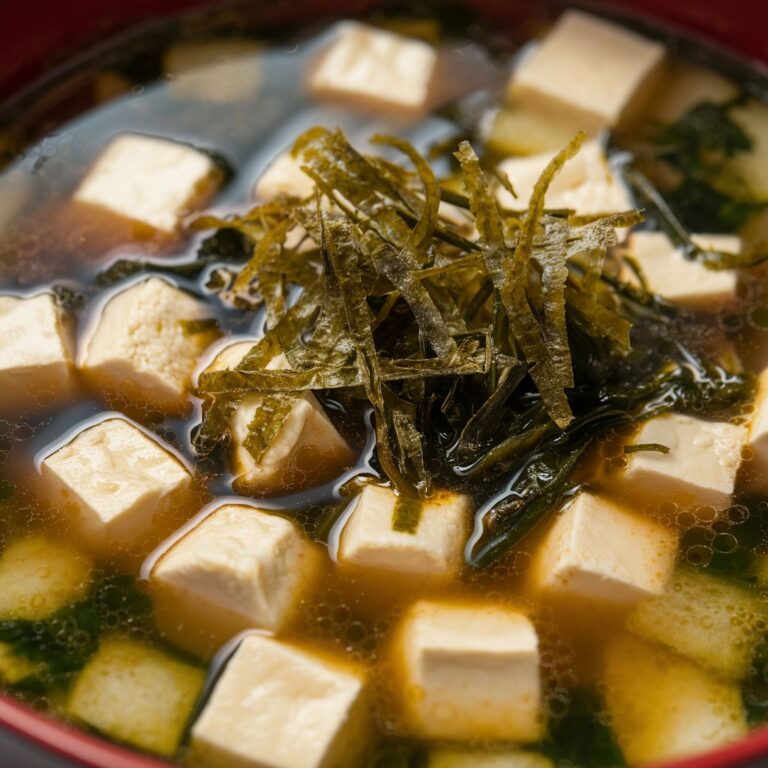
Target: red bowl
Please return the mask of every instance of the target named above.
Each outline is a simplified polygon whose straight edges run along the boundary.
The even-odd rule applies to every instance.
[[[175,12],[205,5],[215,5],[215,0],[79,0],[75,3],[63,3],[59,0],[38,0],[34,2],[0,0],[3,23],[3,44],[0,48],[0,96],[7,96],[32,82],[51,66],[111,33],[140,22],[157,19]],[[600,6],[608,11],[635,14],[652,22],[657,21],[719,46],[737,59],[749,60],[761,67],[768,66],[768,5],[760,0],[660,0],[605,0]],[[49,755],[62,757],[62,765],[74,763],[95,768],[169,768],[167,762],[133,752],[40,714],[17,700],[0,694],[0,727],[43,749]],[[740,742],[704,755],[664,764],[663,768],[741,768],[768,766],[768,732],[767,728],[752,733]],[[263,19],[265,23],[298,17],[304,19],[335,13],[350,15],[377,5],[376,0],[261,0],[264,7]],[[533,4],[533,0],[468,0],[501,25],[513,26]],[[26,768],[34,763],[34,757],[14,758],[2,753],[0,763],[5,768]]]

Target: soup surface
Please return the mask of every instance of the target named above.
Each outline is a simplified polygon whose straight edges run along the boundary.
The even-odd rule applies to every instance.
[[[0,140],[7,162],[0,183],[0,679],[8,693],[53,716],[134,748],[193,766],[389,766],[551,768],[637,765],[697,753],[737,740],[768,718],[768,400],[768,290],[768,86],[761,75],[683,40],[579,11],[538,9],[507,36],[460,7],[403,12],[395,7],[363,19],[307,21],[303,28],[268,24],[249,6],[235,5],[128,36],[9,106]]]

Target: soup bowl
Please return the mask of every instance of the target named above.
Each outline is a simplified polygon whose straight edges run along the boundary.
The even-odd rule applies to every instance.
[[[41,0],[35,3],[0,0],[3,17],[3,44],[0,48],[0,95],[9,111],[29,105],[39,78],[70,72],[97,49],[105,49],[114,36],[138,34],[175,13],[189,13],[213,3],[209,0],[80,0],[75,4]],[[768,84],[768,38],[765,31],[768,20],[768,8],[755,0],[695,0],[683,3],[670,0],[615,0],[603,3],[590,3],[589,8],[626,18],[641,26],[660,26],[668,30],[673,40],[693,39],[712,61],[738,78],[750,70],[765,71]],[[83,765],[104,768],[160,768],[168,763],[129,750],[46,717],[13,698],[0,694],[0,765],[5,767]],[[755,768],[768,765],[768,728],[753,732],[743,740],[716,751],[665,764],[662,768]],[[266,26],[299,18],[307,20],[359,13],[377,6],[375,0],[253,0],[264,8],[261,19]],[[501,27],[510,27],[530,13],[538,0],[467,0]]]

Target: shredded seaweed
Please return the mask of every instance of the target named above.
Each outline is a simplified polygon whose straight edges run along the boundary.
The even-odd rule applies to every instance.
[[[665,455],[670,453],[669,447],[662,444],[654,443],[647,443],[645,444],[641,444],[627,445],[623,446],[623,454],[629,454],[639,452],[657,452]]]

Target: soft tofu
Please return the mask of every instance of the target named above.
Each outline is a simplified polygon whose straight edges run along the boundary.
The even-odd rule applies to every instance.
[[[289,152],[285,152],[277,157],[267,168],[257,181],[254,190],[254,195],[257,199],[267,201],[282,195],[303,199],[313,194],[314,190],[314,181],[301,169],[302,161]]]
[[[633,205],[627,190],[608,165],[604,151],[598,141],[587,141],[573,158],[566,162],[562,169],[554,178],[545,197],[545,206],[552,209],[571,208],[579,215],[609,214],[631,210]],[[525,157],[508,158],[499,164],[499,170],[507,175],[514,188],[517,197],[513,197],[507,189],[500,187],[496,194],[501,205],[512,210],[524,209],[528,204],[536,183],[555,153],[544,153]]]
[[[110,401],[127,401],[133,406],[154,408],[176,414],[183,414],[191,407],[190,392],[192,376],[201,354],[219,334],[207,308],[192,296],[162,279],[153,277],[134,284],[113,296],[104,307],[91,336],[87,341],[81,368],[103,391]]]
[[[630,234],[627,244],[627,252],[638,264],[651,292],[691,309],[707,311],[716,311],[735,299],[738,281],[737,271],[733,270],[709,270],[701,262],[685,258],[681,250],[676,248],[663,232],[640,231]],[[740,253],[742,245],[739,237],[730,235],[700,235],[692,235],[693,242],[701,248],[731,253]],[[632,281],[632,274],[626,266],[623,278]]]
[[[122,556],[134,550],[143,550],[154,541],[179,512],[189,512],[185,507],[191,499],[192,477],[182,462],[158,441],[125,419],[116,417],[104,420],[81,431],[68,443],[49,454],[41,463],[42,479],[51,500],[66,517],[85,543],[97,554],[103,556]]]
[[[426,43],[356,22],[345,22],[337,25],[330,42],[310,73],[308,83],[310,93],[314,98],[340,101],[357,108],[417,118],[430,108],[431,86],[438,59],[437,49]]]
[[[41,665],[17,653],[11,644],[4,643],[0,642],[0,682],[10,685],[16,685],[26,680],[35,679],[41,670]]]
[[[757,390],[748,433],[749,460],[744,462],[742,469],[744,477],[751,489],[762,492],[768,492],[768,368],[758,376]]]
[[[396,639],[396,653],[402,665],[402,702],[409,729],[422,738],[456,741],[480,739],[520,742],[536,741],[543,733],[538,637],[529,619],[519,611],[510,608],[480,604],[456,604],[420,601],[405,614]]]
[[[531,573],[533,588],[554,597],[629,605],[646,597],[663,593],[674,567],[677,550],[677,537],[674,532],[652,521],[627,511],[606,498],[583,491],[562,511],[542,544]]]
[[[747,588],[692,569],[683,568],[676,573],[664,594],[641,602],[630,616],[627,625],[630,630],[648,640],[661,644],[724,677],[740,679],[745,677],[749,669],[755,648],[762,636],[768,613],[757,592]]]
[[[628,465],[618,480],[620,492],[635,503],[642,497],[653,503],[668,501],[685,508],[695,508],[705,506],[721,509],[729,504],[747,435],[746,427],[724,422],[713,422],[673,413],[656,417],[644,422],[638,431],[628,442],[639,445],[660,444],[670,449],[668,454],[655,451],[639,451],[628,455]]]
[[[21,620],[34,621],[44,619],[61,608],[84,597],[91,586],[91,559],[68,544],[35,534],[13,539],[8,543],[0,556],[0,620]]]
[[[625,758],[630,765],[652,763],[706,751],[741,738],[747,733],[747,726],[739,686],[712,675],[686,659],[632,637],[621,635],[609,642],[606,649],[603,687],[606,706],[614,732]]]
[[[437,749],[429,753],[427,768],[553,768],[554,765],[550,759],[540,754],[516,750],[483,751],[452,749]]]
[[[103,638],[96,653],[86,665],[76,680],[68,698],[67,711],[69,715],[114,739],[151,752],[170,757],[175,753],[202,689],[205,676],[205,670],[174,658],[164,652],[139,642],[118,636]]]
[[[32,297],[0,296],[0,389],[2,393],[0,400],[0,411],[17,415],[19,410],[56,403],[71,393],[73,386],[73,337],[66,318],[51,294],[40,294]]]
[[[449,493],[439,493],[422,504],[419,525],[414,532],[394,530],[393,524],[397,498],[392,489],[368,484],[361,493],[341,534],[338,555],[339,562],[364,568],[409,575],[414,577],[444,579],[456,576],[461,566],[463,549],[467,538],[470,503],[467,497]]]
[[[212,768],[333,768],[356,765],[369,740],[369,707],[365,679],[356,669],[331,662],[322,657],[280,642],[254,634],[243,640],[226,666],[200,716],[191,729],[191,750],[195,759]]]
[[[510,100],[547,112],[556,120],[569,119],[588,132],[596,132],[606,127],[614,127],[634,117],[654,92],[659,80],[665,55],[665,47],[615,24],[579,11],[566,11],[546,37],[531,54],[523,59],[513,74],[509,88]]]
[[[768,201],[768,105],[755,99],[750,99],[745,104],[734,109],[729,113],[735,122],[737,122],[752,140],[752,148],[750,152],[737,155],[731,162],[732,169],[739,173],[751,191],[759,200]]]
[[[263,79],[263,68],[261,58],[263,47],[258,42],[245,39],[224,38],[182,42],[169,48],[164,57],[163,63],[165,72],[171,79],[171,92],[176,96],[216,104],[224,104],[250,101],[258,95]]]
[[[239,404],[230,422],[232,440],[231,467],[235,477],[234,484],[238,491],[255,494],[280,494],[328,481],[339,475],[355,461],[354,452],[336,429],[315,397],[309,391],[297,402],[277,434],[274,441],[258,463],[245,446],[251,422],[263,403],[262,395],[247,395]],[[236,367],[256,342],[247,341],[235,343],[223,349],[206,370],[210,372]],[[268,365],[270,369],[287,368],[288,363],[284,356],[278,356]]]
[[[550,116],[542,114],[536,111],[517,106],[500,109],[494,116],[487,139],[488,148],[501,155],[534,155],[559,151],[572,140],[578,129],[560,120],[552,120]]]
[[[205,205],[219,187],[223,178],[221,170],[210,156],[188,145],[166,139],[146,135],[123,134],[112,140],[102,151],[74,194],[74,200],[79,203],[92,205],[135,223],[139,234],[150,234],[155,231],[168,235],[175,233],[187,214]]]
[[[169,547],[157,562],[150,575],[151,586],[157,594],[156,611],[159,627],[170,640],[190,651],[205,656],[209,655],[235,634],[248,628],[257,628],[275,632],[283,628],[295,613],[302,596],[318,571],[318,554],[293,523],[283,518],[246,505],[226,504],[216,509]]]

